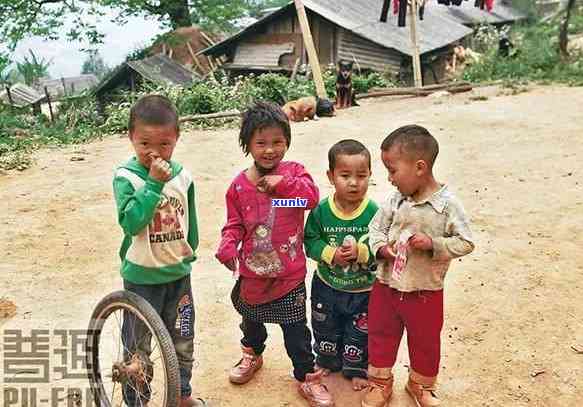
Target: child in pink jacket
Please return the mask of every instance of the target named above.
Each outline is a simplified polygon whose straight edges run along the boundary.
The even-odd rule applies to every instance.
[[[262,355],[267,337],[265,323],[274,323],[280,325],[283,331],[286,350],[293,364],[295,377],[299,382],[298,389],[301,395],[308,400],[311,406],[329,407],[334,405],[332,398],[321,381],[322,372],[314,370],[314,357],[311,350],[311,333],[307,326],[305,277],[306,273],[306,258],[303,250],[304,212],[315,207],[319,200],[318,188],[303,166],[299,163],[282,161],[291,141],[291,131],[287,117],[278,105],[259,102],[244,113],[239,139],[243,152],[252,156],[255,163],[235,177],[226,194],[227,222],[222,231],[222,238],[216,256],[219,261],[239,276],[232,293],[232,299],[235,309],[242,315],[242,358],[230,371],[229,380],[240,385],[248,382],[261,367],[263,362]]]

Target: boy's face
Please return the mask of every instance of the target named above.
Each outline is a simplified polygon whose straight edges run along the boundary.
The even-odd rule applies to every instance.
[[[407,196],[411,196],[419,189],[422,176],[426,169],[425,161],[420,160],[416,160],[403,152],[400,145],[396,145],[391,147],[388,151],[382,151],[382,160],[388,171],[388,181],[397,188],[402,195]]]
[[[328,178],[335,188],[335,197],[340,201],[354,204],[362,202],[367,193],[371,171],[369,167],[369,162],[367,156],[363,154],[358,154],[352,155],[342,154],[337,156],[334,170],[328,170],[327,174]]]
[[[144,167],[149,169],[152,161],[158,157],[166,161],[170,161],[179,136],[175,125],[149,125],[137,122],[134,127],[129,136],[137,157],[139,161]]]
[[[278,127],[268,127],[255,131],[251,139],[249,146],[249,152],[255,161],[262,169],[271,170],[276,168],[283,158],[288,148],[286,139],[283,130]]]

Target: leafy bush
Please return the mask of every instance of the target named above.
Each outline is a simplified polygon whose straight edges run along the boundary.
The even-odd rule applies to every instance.
[[[179,115],[205,114],[236,109],[241,110],[256,100],[266,100],[281,104],[293,99],[316,94],[314,82],[302,76],[293,81],[281,75],[271,73],[257,76],[239,77],[230,83],[225,76],[218,74],[216,80],[207,80],[195,83],[188,88],[164,87],[145,85],[137,92],[123,91],[113,97],[114,102],[106,107],[106,121],[99,116],[95,100],[88,96],[65,102],[60,106],[54,123],[50,123],[47,118],[39,120],[27,110],[16,112],[0,107],[0,168],[10,169],[15,168],[22,169],[32,164],[27,154],[42,145],[58,145],[82,143],[105,135],[126,132],[131,105],[141,96],[152,93],[164,94],[176,104]],[[358,93],[366,92],[372,87],[393,85],[378,74],[373,73],[366,75],[357,75],[353,77],[354,88]],[[325,71],[323,75],[329,99],[334,97],[336,77],[334,71]],[[233,123],[233,119],[201,122],[198,126],[209,127],[223,126]]]
[[[509,33],[511,40],[514,44],[514,54],[510,57],[499,57],[497,50],[498,37],[494,29],[482,29],[482,39],[487,38],[490,44],[480,61],[469,66],[464,73],[464,79],[473,82],[483,82],[497,80],[526,80],[546,83],[551,82],[567,83],[573,85],[583,85],[583,54],[574,50],[569,61],[562,61],[558,48],[558,37],[559,25],[557,21],[553,21],[546,23],[538,23],[533,25],[517,26]],[[573,16],[569,29],[571,34],[583,32],[583,16]]]

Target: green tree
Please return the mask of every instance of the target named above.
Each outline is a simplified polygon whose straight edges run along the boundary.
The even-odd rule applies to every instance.
[[[114,22],[123,23],[131,16],[148,16],[157,18],[162,25],[173,29],[197,24],[210,31],[229,31],[233,29],[232,20],[248,14],[251,9],[282,2],[277,0],[144,0],[0,0],[0,43],[7,44],[12,50],[20,40],[28,36],[38,36],[48,39],[57,39],[62,34],[63,24],[66,19],[72,26],[64,35],[68,40],[87,42],[91,44],[100,44],[104,38],[97,26],[99,19],[104,18],[106,10],[113,10],[117,13]]]
[[[86,60],[82,63],[81,74],[93,74],[100,79],[104,77],[108,73],[110,69],[105,63],[98,51],[91,51]]]
[[[32,50],[29,50],[30,56],[30,60],[26,55],[21,62],[16,61],[16,71],[18,72],[18,76],[19,80],[23,80],[27,85],[31,86],[38,79],[49,76],[48,69],[52,63],[52,59],[48,61],[43,58],[39,59],[33,52]]]

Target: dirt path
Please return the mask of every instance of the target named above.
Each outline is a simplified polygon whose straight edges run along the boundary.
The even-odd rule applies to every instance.
[[[316,178],[323,196],[330,192],[325,176],[327,148],[342,138],[358,138],[370,147],[374,155],[372,197],[382,200],[389,188],[378,154],[379,143],[389,130],[415,121],[428,127],[440,141],[441,151],[436,171],[439,179],[448,183],[460,195],[472,220],[478,244],[475,253],[453,266],[446,283],[446,321],[443,333],[441,393],[446,406],[583,406],[583,355],[576,354],[570,346],[583,344],[583,199],[582,88],[538,88],[516,96],[500,96],[501,89],[487,88],[445,99],[378,99],[364,102],[362,107],[342,112],[337,118],[295,125],[289,159],[302,161]],[[115,165],[130,155],[129,145],[124,138],[112,138],[89,145],[39,153],[37,166],[24,172],[0,176],[0,224],[5,252],[0,260],[0,295],[17,303],[17,316],[0,325],[0,329],[34,327],[84,328],[94,304],[107,293],[120,287],[117,253],[120,238],[111,191],[111,176]],[[215,262],[212,256],[224,217],[224,192],[231,178],[248,162],[238,150],[235,130],[184,134],[175,157],[191,170],[196,178],[201,244],[193,278],[197,309],[197,365],[194,382],[198,392],[220,406],[263,407],[304,405],[295,392],[279,329],[271,328],[265,366],[254,382],[242,388],[230,385],[225,376],[238,355],[238,319],[228,300],[232,277]],[[406,350],[403,346],[398,364],[396,394],[392,406],[413,406],[402,390],[406,376]],[[341,378],[331,383],[339,407],[358,406],[358,397]],[[469,101],[475,95],[489,96],[487,101]],[[83,157],[84,161],[70,161],[73,156]]]

